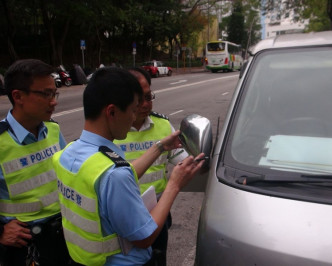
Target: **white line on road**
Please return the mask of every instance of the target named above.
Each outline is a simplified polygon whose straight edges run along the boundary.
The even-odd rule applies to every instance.
[[[179,110],[179,111],[174,112],[168,115],[170,116],[174,115],[178,113],[183,112],[183,110]]]
[[[164,89],[162,89],[154,91],[154,93],[168,92],[169,91],[175,90],[180,88],[187,87],[194,85],[200,84],[217,80],[227,79],[232,78],[238,77],[238,75],[231,75],[233,76],[222,77],[209,80],[206,80],[198,82],[182,85]],[[53,117],[57,117],[72,113],[80,111],[84,110],[83,109],[83,107],[79,107],[81,108],[78,108],[70,110],[57,113],[51,116]],[[172,114],[169,115],[172,115],[176,113],[176,112]]]
[[[84,110],[83,109],[83,107],[81,107],[79,108],[70,110],[57,113],[51,116],[54,117],[62,116],[64,115],[80,111]]]
[[[224,96],[230,93],[228,92],[226,92],[222,94]]]
[[[207,80],[187,84],[173,87],[164,89],[162,89],[154,91],[154,93],[159,93],[166,92],[174,90],[185,87],[188,87],[194,85],[205,83],[218,80],[234,78],[238,78],[238,75],[233,75],[231,76],[223,77]]]
[[[171,83],[170,84],[172,85],[182,83],[188,81],[186,80],[179,80],[179,81]]]

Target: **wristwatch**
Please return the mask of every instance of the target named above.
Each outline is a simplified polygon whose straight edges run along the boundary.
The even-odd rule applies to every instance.
[[[156,144],[160,152],[163,153],[165,150],[163,146],[163,145],[160,140],[156,142]]]

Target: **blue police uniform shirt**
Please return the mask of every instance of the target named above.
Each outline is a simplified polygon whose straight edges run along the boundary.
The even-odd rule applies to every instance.
[[[8,131],[12,138],[16,142],[20,145],[25,145],[40,141],[44,139],[47,135],[48,130],[44,123],[41,123],[38,133],[38,139],[32,133],[27,130],[12,116],[11,111],[9,111],[7,115],[6,119],[1,121],[7,120],[11,128],[12,129]],[[7,187],[4,178],[3,173],[0,167],[0,199],[9,199],[9,195]],[[59,138],[59,143],[61,150],[66,146],[66,142],[61,132],[60,131]],[[0,221],[3,223],[7,223],[14,218],[12,217],[6,217],[0,216]],[[49,219],[45,218],[28,223],[31,224],[44,221]]]
[[[146,239],[157,229],[157,225],[143,203],[138,186],[135,180],[134,175],[130,167],[115,167],[114,165],[104,173],[98,180],[95,185],[95,190],[98,196],[99,209],[103,233],[105,235],[116,233],[120,236],[130,241]],[[80,138],[67,147],[61,156],[60,161],[61,165],[72,172],[77,173],[83,162],[92,155],[97,152],[100,146],[107,146],[124,158],[124,153],[114,144],[110,141],[98,135],[88,131],[83,130]],[[105,265],[141,265],[146,263],[151,257],[152,252],[151,247],[147,249],[141,249],[134,246],[127,255],[119,254],[108,257]]]

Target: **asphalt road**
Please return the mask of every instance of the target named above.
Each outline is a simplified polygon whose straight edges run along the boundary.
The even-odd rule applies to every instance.
[[[152,89],[156,95],[156,99],[154,102],[154,110],[167,115],[175,128],[179,128],[181,120],[188,115],[195,113],[210,119],[214,138],[215,137],[219,120],[221,126],[224,120],[238,77],[238,72],[230,73],[214,73],[206,72],[200,69],[182,69],[170,77],[161,77],[152,79]],[[206,180],[206,175],[204,176],[197,176],[178,196],[174,203],[171,211],[173,219],[173,224],[169,231],[169,240],[167,260],[169,266],[190,265],[194,265],[196,242],[196,233],[200,210],[204,195]],[[53,117],[60,125],[67,142],[71,141],[79,137],[84,123],[82,103],[82,94],[85,86],[72,86],[68,88],[64,87],[59,89],[60,93],[59,102]],[[8,110],[12,107],[6,96],[0,96],[0,119],[4,118]]]

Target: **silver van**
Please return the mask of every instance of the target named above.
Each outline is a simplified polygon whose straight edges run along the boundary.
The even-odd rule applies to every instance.
[[[284,35],[260,41],[251,52],[251,56],[241,71],[240,78],[232,99],[227,116],[211,156],[208,182],[202,207],[197,238],[196,265],[206,266],[211,265],[251,265],[263,266],[298,265],[303,266],[332,265],[332,32]]]

